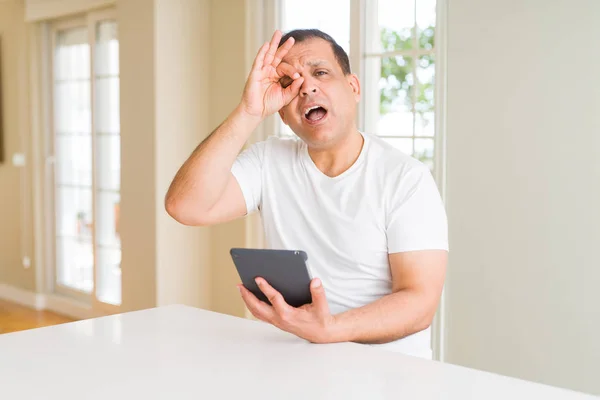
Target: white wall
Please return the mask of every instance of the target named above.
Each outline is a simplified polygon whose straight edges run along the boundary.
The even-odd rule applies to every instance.
[[[244,245],[244,221],[214,228],[185,227],[168,216],[164,209],[164,196],[175,173],[192,151],[227,115],[239,99],[244,82],[244,2],[240,0],[226,2],[203,0],[117,0],[121,47],[121,95],[123,207],[122,221],[123,259],[123,308],[129,310],[175,303],[182,303],[236,315],[243,315],[244,309],[235,285],[239,280],[229,257],[229,247]]]
[[[31,152],[29,146],[30,124],[28,73],[29,51],[27,33],[27,25],[24,21],[24,3],[20,0],[5,0],[0,2],[0,71],[2,78],[0,94],[3,111],[3,122],[4,162],[0,164],[0,284],[7,284],[20,289],[35,290],[35,270],[38,266],[38,261],[33,256],[34,240],[33,236],[31,196]],[[24,167],[18,167],[12,164],[13,153],[25,153],[28,164]],[[23,266],[22,259],[25,255],[31,257],[31,266],[27,269]]]
[[[209,49],[209,0],[118,0],[117,7],[119,28],[121,77],[122,174],[122,210],[121,223],[123,251],[123,310],[131,310],[175,303],[180,303],[210,309],[210,237],[207,229],[186,227],[177,223],[168,216],[164,208],[164,196],[171,180],[180,166],[192,151],[209,132],[210,127],[208,122],[210,99],[208,72],[210,56]]]
[[[105,7],[105,6],[114,4],[116,0],[24,0],[26,9],[25,17],[27,21],[50,19],[78,13],[82,12],[86,12],[93,9]]]
[[[247,74],[246,67],[245,35],[246,31],[244,0],[230,0],[226,1],[212,0],[211,4],[210,17],[210,50],[211,58],[210,67],[207,72],[210,76],[211,105],[210,118],[210,130],[214,129],[227,117],[240,101]],[[240,316],[244,315],[245,308],[236,285],[240,280],[229,253],[231,247],[244,247],[246,243],[245,226],[247,220],[239,219],[229,223],[215,226],[211,228],[211,262],[212,268],[211,275],[212,307],[214,311]]]
[[[600,2],[593,0],[478,0],[449,0],[448,47],[447,191],[451,254],[447,285],[447,361],[550,384],[600,394],[600,161],[600,14]]]
[[[209,134],[210,83],[208,71],[210,65],[209,14],[209,0],[155,0],[155,39],[156,91],[156,142],[155,155],[157,240],[157,305],[181,303],[210,309],[210,229],[187,227],[176,222],[165,212],[164,197],[176,172],[192,151]]]
[[[121,208],[120,225],[122,244],[122,308],[126,311],[152,307],[156,306],[156,271],[157,257],[156,242],[157,234],[156,211],[157,207],[155,169],[156,158],[155,149],[155,132],[156,128],[155,113],[155,90],[154,2],[146,0],[124,0],[117,3],[117,14],[120,48],[120,103],[121,133]]]

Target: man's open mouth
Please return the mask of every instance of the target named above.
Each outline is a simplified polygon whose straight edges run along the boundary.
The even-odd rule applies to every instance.
[[[327,109],[320,105],[317,104],[308,106],[304,110],[304,118],[309,122],[314,123],[319,121],[323,119],[327,114]]]

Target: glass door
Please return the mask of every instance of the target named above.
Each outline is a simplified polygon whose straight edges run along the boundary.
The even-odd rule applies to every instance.
[[[51,251],[54,261],[53,288],[56,292],[110,311],[121,303],[121,247],[119,231],[120,201],[120,163],[119,78],[119,50],[117,24],[110,10],[88,14],[84,17],[52,24],[52,64],[53,131],[51,140],[49,186],[52,190],[53,228]]]

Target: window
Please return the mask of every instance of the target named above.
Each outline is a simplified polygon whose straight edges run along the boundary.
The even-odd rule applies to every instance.
[[[350,0],[322,1],[324,0],[282,0],[281,7],[281,29],[285,32],[295,29],[310,29],[314,28],[319,29],[332,36],[348,54],[350,50]]]
[[[352,71],[359,75],[363,93],[358,127],[367,132],[379,135],[396,148],[421,160],[433,170],[434,166],[435,108],[435,55],[436,0],[371,0],[367,1],[345,0],[325,2],[317,0],[308,1],[280,0],[280,26],[284,32],[297,28],[318,28],[329,34],[349,52],[351,65],[361,65],[360,70]],[[290,129],[281,123],[279,135],[293,135]],[[361,42],[351,44],[351,38]],[[348,49],[360,49],[353,54]],[[319,8],[318,14],[312,11]]]
[[[435,73],[434,56],[435,19],[436,19],[435,0],[377,0],[377,8],[369,14],[373,16],[366,19],[366,32],[363,81],[365,85],[364,110],[364,130],[383,136],[388,142],[402,151],[419,159],[433,169],[434,141],[434,77]]]
[[[53,131],[50,140],[52,167],[48,174],[54,211],[51,223],[54,241],[49,252],[54,260],[54,290],[60,293],[106,304],[119,305],[121,301],[121,249],[119,233],[120,177],[119,68],[117,26],[115,20],[105,13],[99,14],[93,13],[84,18],[65,21],[52,25],[52,64]]]

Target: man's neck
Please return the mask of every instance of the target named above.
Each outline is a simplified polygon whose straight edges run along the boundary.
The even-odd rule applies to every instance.
[[[357,160],[362,150],[364,139],[361,133],[354,129],[351,134],[346,135],[337,143],[333,147],[326,149],[308,149],[309,154],[314,163],[321,172],[330,177],[338,176],[350,168]]]

